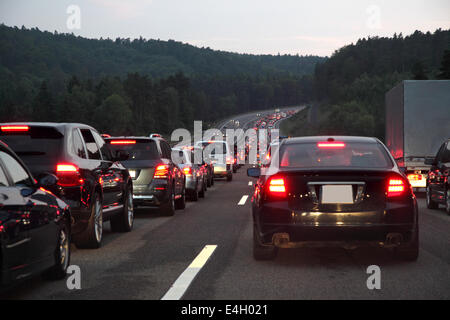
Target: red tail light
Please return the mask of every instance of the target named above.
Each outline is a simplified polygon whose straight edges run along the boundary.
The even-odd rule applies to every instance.
[[[408,180],[411,181],[419,181],[423,179],[423,178],[421,174],[412,174],[408,175]]]
[[[192,168],[190,167],[187,167],[183,168],[183,171],[186,176],[191,176],[192,174]]]
[[[134,140],[113,140],[109,143],[112,145],[129,145],[136,144],[136,141]]]
[[[22,132],[27,131],[29,130],[29,126],[25,125],[4,125],[6,126],[1,126],[1,130],[4,132]]]
[[[70,187],[81,186],[84,182],[79,172],[79,171],[78,167],[72,164],[58,164],[56,169],[56,173],[58,178],[58,185],[65,187]]]
[[[269,190],[270,194],[271,194],[279,196],[283,196],[286,194],[286,190],[285,181],[283,178],[271,178],[269,182]]]
[[[317,144],[318,148],[327,149],[344,149],[346,146],[347,145],[343,142],[320,142]]]
[[[169,172],[169,166],[165,164],[161,165],[158,165],[155,169],[154,175],[153,178],[156,179],[164,179],[168,178]]]
[[[405,183],[402,179],[398,178],[391,178],[393,179],[389,179],[387,190],[387,196],[390,197],[394,197],[398,196],[403,195],[406,189],[406,187]]]

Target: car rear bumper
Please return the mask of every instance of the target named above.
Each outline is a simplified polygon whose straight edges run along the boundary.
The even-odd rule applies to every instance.
[[[153,182],[149,185],[139,185],[137,184],[133,185],[133,202],[134,206],[140,206],[159,207],[169,201],[168,185],[166,181],[158,181],[157,183]]]
[[[214,167],[214,176],[219,177],[224,177],[230,174],[232,174],[232,165],[228,164],[215,164]]]
[[[377,244],[386,246],[391,244],[389,238],[396,236],[395,242],[404,243],[410,242],[414,234],[415,226],[412,224],[397,224],[391,225],[379,224],[381,225],[362,226],[358,225],[352,226],[306,226],[284,225],[262,225],[260,229],[260,237],[262,244],[269,244],[284,247],[318,246],[344,243],[363,244]]]

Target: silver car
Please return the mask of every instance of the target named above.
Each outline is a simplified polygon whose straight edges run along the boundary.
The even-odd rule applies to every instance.
[[[174,162],[178,165],[185,175],[185,189],[189,199],[193,201],[197,201],[199,197],[204,199],[207,188],[207,173],[202,157],[202,150],[199,148],[199,152],[195,153],[195,149],[192,147],[186,147],[182,148],[176,148],[172,149],[172,158]],[[195,158],[195,154],[201,158],[198,159]]]

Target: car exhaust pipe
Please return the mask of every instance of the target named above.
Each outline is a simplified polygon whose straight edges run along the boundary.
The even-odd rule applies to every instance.
[[[273,240],[272,238],[273,244],[277,247],[281,247],[286,246],[288,245],[290,241],[290,237],[289,234],[285,233],[278,233],[273,235]]]
[[[384,247],[396,247],[400,246],[403,241],[403,235],[399,233],[390,233],[386,236],[386,240],[384,244]]]

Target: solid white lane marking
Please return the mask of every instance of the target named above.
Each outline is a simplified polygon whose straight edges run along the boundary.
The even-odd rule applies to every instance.
[[[253,185],[252,181],[249,181],[248,185],[251,186]]]
[[[165,295],[160,300],[180,300],[183,296],[199,272],[204,266],[207,262],[217,247],[217,245],[206,245],[204,248],[192,262],[188,267],[177,279]]]
[[[246,202],[249,196],[248,195],[244,195],[239,202],[238,205],[245,205]]]

